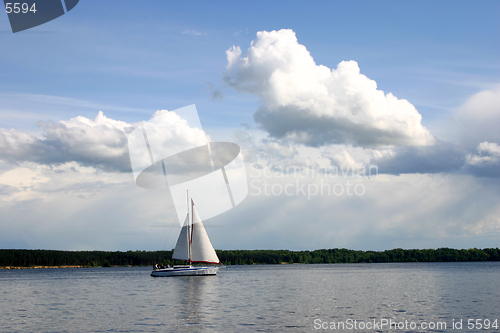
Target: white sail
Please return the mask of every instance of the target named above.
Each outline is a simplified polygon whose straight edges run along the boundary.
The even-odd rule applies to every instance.
[[[174,252],[171,259],[184,260],[188,261],[189,259],[189,236],[188,232],[190,220],[189,222],[189,214],[188,214],[183,225],[178,239],[176,245]]]
[[[199,216],[195,206],[192,201],[192,229],[191,252],[191,262],[220,263],[219,259],[210,241],[207,233]]]

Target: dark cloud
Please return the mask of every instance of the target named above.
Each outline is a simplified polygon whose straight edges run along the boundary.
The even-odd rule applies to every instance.
[[[435,145],[424,147],[404,147],[398,148],[393,151],[393,155],[372,159],[371,164],[377,165],[379,173],[383,173],[396,175],[408,173],[416,173],[423,174],[428,173],[459,172],[465,164],[467,150],[450,143],[439,140],[437,140]]]
[[[465,168],[466,172],[471,174],[477,177],[500,178],[500,163],[495,164],[497,165],[484,165],[480,166],[474,165],[466,165]]]
[[[412,143],[404,131],[388,130],[377,128],[367,124],[356,124],[351,120],[346,118],[324,117],[314,117],[295,106],[289,106],[287,107],[277,107],[271,112],[265,107],[260,107],[254,115],[254,120],[267,132],[273,137],[315,147],[333,144],[345,144],[370,148],[395,145],[398,146],[404,146]]]
[[[220,89],[215,89],[211,94],[212,99],[217,100],[222,100],[224,97],[224,95]]]

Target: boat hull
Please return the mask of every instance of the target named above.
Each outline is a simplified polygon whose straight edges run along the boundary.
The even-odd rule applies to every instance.
[[[212,275],[216,275],[220,267],[215,266],[207,267],[198,267],[192,266],[190,267],[179,267],[160,269],[156,269],[151,272],[151,276],[156,277],[182,276],[197,276]]]

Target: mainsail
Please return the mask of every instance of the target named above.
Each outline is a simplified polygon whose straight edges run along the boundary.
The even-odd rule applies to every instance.
[[[220,262],[218,257],[212,245],[194,204],[193,200],[191,200],[191,221],[189,221],[189,210],[184,223],[182,227],[172,258],[178,260],[185,260],[189,262],[208,263],[219,264]]]
[[[220,263],[219,259],[210,241],[207,233],[199,216],[193,201],[191,199],[192,205],[192,213],[193,215],[191,235],[191,261],[194,262],[212,263],[216,264]]]

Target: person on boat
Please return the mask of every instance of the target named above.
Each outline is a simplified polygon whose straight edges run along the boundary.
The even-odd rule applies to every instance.
[[[155,262],[153,269],[155,270],[159,269],[158,264]]]

